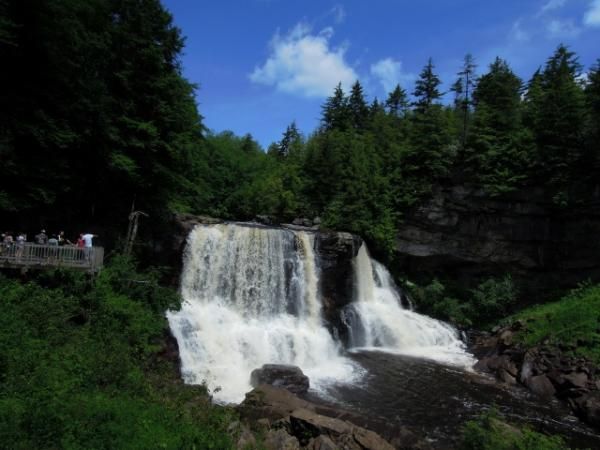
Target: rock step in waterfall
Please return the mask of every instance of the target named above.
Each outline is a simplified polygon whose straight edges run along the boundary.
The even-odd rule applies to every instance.
[[[333,327],[323,318],[323,300],[320,290],[320,259],[315,249],[315,233],[285,229],[250,226],[239,224],[197,225],[189,235],[185,252],[181,284],[181,292],[184,300],[181,310],[167,312],[171,329],[179,344],[183,378],[188,384],[206,383],[218,402],[240,402],[250,388],[250,373],[267,363],[298,365],[310,379],[311,388],[323,391],[331,383],[354,383],[362,377],[364,370],[343,355],[347,348],[376,348],[384,351],[413,354],[465,366],[473,363],[453,327],[403,308],[399,293],[385,267],[371,259],[364,243],[353,260],[353,300],[339,312],[341,326],[348,337],[346,346],[330,332]]]

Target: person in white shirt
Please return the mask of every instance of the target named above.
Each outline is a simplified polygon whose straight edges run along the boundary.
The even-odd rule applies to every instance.
[[[89,260],[91,256],[93,249],[93,238],[97,237],[99,236],[94,234],[88,233],[84,233],[86,234],[83,234],[82,238],[84,242],[84,248],[86,260]]]
[[[93,243],[92,242],[93,238],[97,237],[99,236],[94,234],[88,233],[84,234],[83,234],[82,238],[84,241],[84,245],[86,248],[90,248],[93,247]]]

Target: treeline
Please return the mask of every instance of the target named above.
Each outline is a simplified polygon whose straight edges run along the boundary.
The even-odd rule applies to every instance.
[[[557,207],[569,207],[589,201],[597,193],[600,170],[600,61],[584,74],[575,54],[561,44],[553,54],[528,82],[521,80],[504,60],[498,58],[479,76],[473,58],[467,55],[451,90],[454,100],[451,105],[444,105],[440,79],[431,60],[423,68],[410,94],[398,85],[383,102],[376,99],[368,104],[359,81],[346,94],[339,85],[323,105],[320,128],[305,140],[292,123],[286,130],[281,141],[270,146],[267,153],[270,160],[267,172],[238,193],[237,213],[266,212],[287,219],[299,215],[321,216],[326,226],[360,233],[377,246],[380,252],[390,253],[393,247],[394,231],[404,212],[426,197],[436,185],[468,183],[480,187],[492,197],[530,186],[545,186],[548,194]]]
[[[536,185],[544,185],[558,208],[586,202],[597,190],[600,171],[600,62],[584,71],[573,52],[562,45],[528,81],[521,80],[501,58],[480,73],[471,55],[466,57],[449,94],[441,91],[441,82],[430,59],[412,87],[398,85],[385,99],[368,101],[359,82],[347,93],[339,85],[322,106],[320,126],[310,136],[302,136],[293,122],[265,153],[250,135],[239,137],[227,132],[213,135],[204,128],[195,100],[196,87],[183,78],[179,59],[185,41],[159,0],[0,0],[0,49],[3,61],[0,97],[0,223],[15,227],[61,224],[62,229],[89,223],[119,224],[121,230],[132,206],[150,213],[155,224],[175,211],[210,214],[243,220],[263,213],[287,220],[300,216],[321,217],[325,226],[361,233],[379,253],[391,253],[396,229],[404,213],[428,196],[437,184],[473,183],[492,196]],[[451,94],[453,103],[444,102]]]

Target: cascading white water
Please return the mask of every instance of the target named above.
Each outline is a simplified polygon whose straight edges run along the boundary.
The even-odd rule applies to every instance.
[[[455,365],[470,367],[475,361],[465,350],[464,344],[459,338],[457,330],[445,323],[403,308],[399,292],[395,286],[388,271],[384,266],[370,258],[365,244],[363,243],[354,262],[355,300],[344,310],[344,320],[349,332],[350,346],[356,348],[375,348],[386,351],[428,358]]]
[[[250,388],[249,380],[250,372],[266,363],[281,363],[297,365],[310,377],[311,387],[317,388],[331,380],[351,381],[359,375],[355,365],[341,356],[339,347],[323,324],[321,317],[321,303],[318,291],[318,266],[313,250],[314,236],[300,232],[233,225],[197,226],[188,237],[182,277],[181,290],[184,301],[180,311],[167,313],[172,332],[178,341],[184,380],[189,383],[206,383],[216,400],[224,402],[240,402]]]

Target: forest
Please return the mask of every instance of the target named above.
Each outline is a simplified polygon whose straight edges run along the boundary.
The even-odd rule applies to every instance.
[[[393,258],[393,236],[405,213],[428,197],[435,185],[467,184],[481,188],[491,197],[543,183],[557,208],[567,208],[588,203],[598,187],[600,162],[600,61],[591,67],[582,67],[574,50],[561,44],[528,80],[522,80],[511,70],[510,62],[498,58],[487,67],[479,67],[473,57],[467,53],[449,92],[444,92],[433,61],[428,59],[413,86],[398,86],[384,99],[368,100],[359,80],[346,93],[339,84],[323,104],[319,128],[307,135],[301,134],[293,121],[266,151],[249,134],[239,137],[230,132],[215,133],[206,129],[196,103],[203,90],[183,78],[180,58],[185,39],[168,12],[157,0],[15,1],[0,1],[0,45],[3,59],[0,127],[0,222],[6,228],[33,230],[54,225],[73,230],[91,224],[122,229],[133,204],[160,222],[175,212],[201,213],[240,221],[263,213],[285,221],[298,217],[321,217],[323,226],[360,233],[383,259]]]

